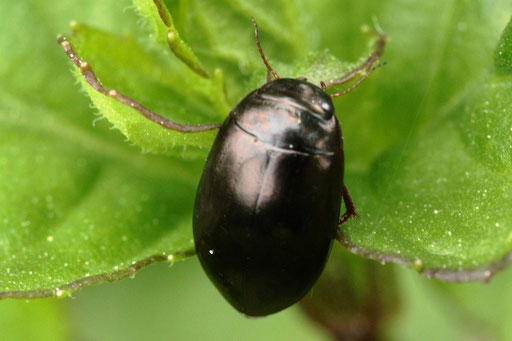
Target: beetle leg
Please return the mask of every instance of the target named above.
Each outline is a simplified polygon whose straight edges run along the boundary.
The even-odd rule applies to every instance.
[[[339,220],[338,225],[339,228],[342,225],[352,216],[356,218],[359,218],[358,214],[356,213],[355,206],[350,196],[346,187],[345,185],[343,188],[343,199],[346,207],[346,211],[345,212]]]
[[[363,73],[371,69],[374,63],[382,56],[388,37],[384,33],[380,33],[379,37],[375,44],[375,49],[365,62],[360,65],[343,76],[325,85],[327,89],[328,88],[346,83],[352,80]]]
[[[119,102],[138,111],[142,115],[151,121],[158,124],[167,129],[185,133],[199,132],[217,129],[221,126],[216,124],[202,125],[188,125],[176,123],[165,118],[151,111],[135,101],[123,95],[115,90],[107,90],[104,88],[96,77],[89,63],[81,60],[72,48],[71,44],[63,37],[59,37],[58,42],[75,65],[79,67],[85,81],[97,91],[105,95],[113,98]]]
[[[327,87],[325,83],[322,81],[320,81],[320,85],[322,90],[325,91]]]
[[[367,78],[378,68],[384,65],[386,65],[386,61],[381,63],[373,67],[365,74],[353,84],[348,88],[338,93],[333,94],[329,94],[330,97],[333,98],[343,95],[353,90]]]

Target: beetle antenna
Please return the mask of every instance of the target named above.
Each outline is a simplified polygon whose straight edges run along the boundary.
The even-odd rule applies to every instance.
[[[252,16],[251,19],[253,23],[255,31],[255,35],[257,46],[261,56],[264,63],[267,68],[268,72],[272,74],[272,75],[275,79],[279,79],[280,78],[276,72],[272,69],[267,60],[264,54],[260,44],[258,33],[258,29],[257,24],[254,18]],[[267,81],[270,81],[270,77],[267,77]]]
[[[387,64],[386,62],[383,62],[371,68],[363,77],[356,81],[353,85],[341,92],[328,95],[332,98],[338,97],[343,95],[353,90],[354,89],[367,78],[378,68]]]

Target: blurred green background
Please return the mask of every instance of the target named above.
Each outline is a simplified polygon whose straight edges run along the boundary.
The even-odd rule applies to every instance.
[[[321,280],[302,303],[276,315],[258,319],[246,319],[228,305],[204,275],[195,257],[173,264],[156,264],[140,272],[132,279],[85,288],[64,299],[49,298],[29,301],[7,299],[0,301],[0,340],[328,340],[334,338],[349,340],[377,339],[388,340],[512,340],[512,269],[501,272],[490,283],[448,284],[426,278],[411,270],[394,265],[384,265],[349,254],[336,244],[331,259]],[[343,60],[356,60],[367,47],[360,33],[361,24],[370,23],[375,14],[382,23],[398,20],[392,31],[392,48],[386,56],[391,65],[382,70],[382,77],[399,77],[403,82],[379,92],[376,102],[365,101],[368,94],[375,94],[375,84],[336,105],[338,112],[361,112],[361,116],[347,115],[344,125],[345,138],[357,146],[370,138],[380,142],[360,152],[354,146],[346,152],[352,171],[366,170],[378,154],[405,138],[402,133],[416,134],[447,113],[438,111],[438,105],[461,90],[457,85],[463,82],[477,82],[491,62],[490,56],[501,32],[510,16],[510,9],[501,2],[441,1],[418,5],[411,1],[376,1],[357,3],[331,1],[317,7],[306,1],[299,1],[299,8],[311,10],[302,14],[301,23],[322,24],[321,30],[308,32],[308,45],[321,49],[330,47],[333,54]],[[68,22],[74,20],[118,34],[130,32],[140,37],[149,35],[147,29],[129,1],[51,1],[22,0],[17,2],[7,1],[0,2],[0,52],[8,58],[0,58],[0,126],[2,115],[41,106],[65,113],[59,119],[72,121],[94,132],[98,130],[114,143],[124,143],[119,132],[107,130],[107,124],[93,129],[90,101],[73,83],[69,62],[55,42],[56,33],[69,31]],[[446,55],[438,57],[451,63],[432,65],[420,47],[435,40],[431,30],[444,27],[444,19],[471,18],[448,29],[441,44],[448,45],[433,52]],[[471,52],[481,48],[483,53],[474,55],[472,64],[457,65],[457,55],[466,53],[459,47],[475,43],[466,35],[467,24],[486,22],[486,44],[471,47]],[[246,83],[251,84],[243,64],[236,68],[225,60],[226,73],[234,73],[226,82],[233,100],[242,95],[247,84],[237,87],[237,81],[245,77]],[[282,49],[279,40],[270,38],[267,43],[269,54],[283,53],[277,58],[281,63],[294,55],[307,53]],[[251,1],[247,11],[261,17],[269,14],[269,25],[280,17],[280,13],[257,12],[260,1]],[[386,111],[397,115],[377,118],[371,114],[375,103],[387,103]],[[209,50],[199,50],[198,55],[212,65],[217,65]],[[431,78],[424,79],[416,72],[424,67],[428,70],[435,69]],[[411,26],[421,29],[422,39],[406,34]],[[254,44],[247,33],[240,44]],[[199,37],[189,37],[193,45],[199,45]],[[433,25],[429,20],[438,14],[441,19]],[[0,136],[0,143],[13,143],[4,136]],[[178,3],[170,0],[166,2],[171,9]],[[464,79],[451,77],[452,72],[457,75],[464,74]],[[486,6],[485,17],[477,10]],[[257,54],[248,64],[259,62]],[[37,111],[31,112],[37,123]],[[442,87],[431,87],[441,81]],[[260,2],[263,9],[269,2]]]

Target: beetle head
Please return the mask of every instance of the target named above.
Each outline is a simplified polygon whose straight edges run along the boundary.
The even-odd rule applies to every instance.
[[[259,94],[264,98],[273,98],[288,103],[305,111],[322,120],[330,120],[334,114],[334,106],[330,97],[319,87],[302,79],[292,79],[280,78],[266,84],[259,90]]]

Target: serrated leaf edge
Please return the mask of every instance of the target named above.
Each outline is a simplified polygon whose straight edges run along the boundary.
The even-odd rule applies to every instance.
[[[176,253],[167,253],[150,256],[117,271],[85,277],[67,284],[54,288],[50,288],[38,290],[22,291],[12,291],[0,292],[0,300],[8,298],[19,299],[31,299],[53,297],[68,297],[74,292],[82,288],[109,282],[113,282],[132,277],[140,270],[152,264],[160,262],[168,262],[172,263],[183,260],[195,254],[195,250],[188,250]]]
[[[349,251],[356,255],[378,261],[383,264],[390,262],[415,270],[419,273],[429,278],[435,278],[445,282],[455,283],[470,282],[478,282],[487,283],[499,272],[507,267],[512,261],[512,252],[508,253],[505,257],[487,266],[483,266],[471,269],[459,269],[455,270],[445,269],[425,269],[421,260],[419,259],[410,260],[395,254],[382,253],[368,250],[362,247],[351,244],[350,240],[346,237],[339,233],[337,237],[338,242]]]

